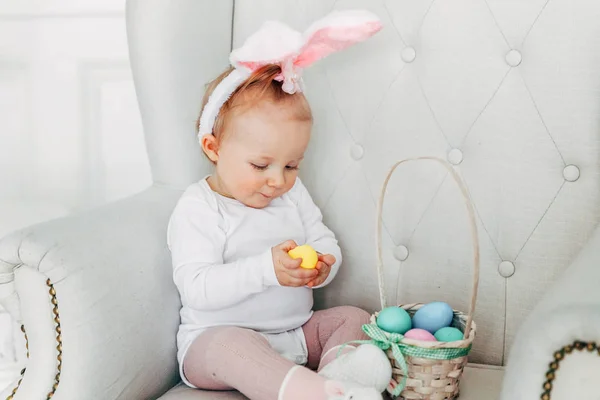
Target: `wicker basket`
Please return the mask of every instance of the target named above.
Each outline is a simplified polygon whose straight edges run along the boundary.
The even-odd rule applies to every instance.
[[[459,393],[459,383],[476,331],[476,325],[472,320],[477,296],[479,277],[479,243],[474,211],[464,183],[449,163],[436,157],[420,157],[399,161],[391,168],[384,182],[379,199],[377,217],[377,267],[381,307],[386,309],[386,300],[383,269],[381,232],[383,203],[388,183],[395,169],[403,163],[421,160],[430,160],[438,162],[447,169],[462,192],[469,216],[473,247],[474,278],[469,311],[465,313],[454,310],[453,326],[464,332],[463,340],[451,342],[431,342],[408,339],[398,334],[384,332],[376,326],[377,312],[371,316],[371,324],[363,326],[365,331],[381,348],[385,349],[393,368],[392,380],[387,390],[393,396],[401,399],[442,400],[456,399]],[[406,304],[400,306],[412,316],[424,304]]]

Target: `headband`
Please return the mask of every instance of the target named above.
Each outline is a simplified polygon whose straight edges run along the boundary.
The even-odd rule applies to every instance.
[[[240,48],[233,50],[230,55],[230,63],[235,69],[218,84],[209,98],[200,118],[198,137],[212,133],[215,121],[222,106],[239,86],[256,70],[266,65],[273,64],[279,65],[282,72],[274,78],[282,83],[282,91],[291,94],[303,91],[304,85],[301,77],[303,69],[332,53],[343,50],[352,45],[364,41],[379,31],[383,27],[378,17],[372,13],[364,10],[346,10],[342,11],[334,11],[311,25],[303,34],[280,22],[274,21],[266,21],[258,31],[249,37]]]

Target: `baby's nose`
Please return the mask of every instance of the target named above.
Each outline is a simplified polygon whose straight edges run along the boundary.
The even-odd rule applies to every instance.
[[[273,172],[269,177],[267,182],[270,187],[273,187],[278,188],[284,185],[285,181],[285,179],[283,173],[279,172]]]

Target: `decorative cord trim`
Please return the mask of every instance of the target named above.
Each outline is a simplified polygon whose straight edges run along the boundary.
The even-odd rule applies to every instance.
[[[560,363],[565,357],[567,355],[571,354],[573,350],[581,351],[586,350],[589,352],[596,352],[600,357],[600,347],[594,342],[573,341],[573,343],[565,346],[554,353],[554,360],[549,364],[549,368],[546,374],[546,380],[543,385],[543,392],[541,396],[541,400],[551,400],[551,394],[553,387],[553,382],[556,376],[556,371],[559,369]]]
[[[50,400],[54,395],[58,387],[60,380],[62,365],[62,341],[60,321],[58,303],[55,289],[50,279],[47,279],[46,284],[48,286],[50,298],[53,307],[52,311],[54,315],[56,338],[57,345],[56,348],[58,352],[57,355],[57,372],[55,376],[55,381],[50,392],[47,395],[46,400]],[[13,399],[17,392],[23,379],[26,369],[25,367],[21,372],[21,377],[10,395],[5,400],[13,400]],[[24,325],[21,325],[21,330],[25,337],[25,343],[27,351],[27,357],[29,360],[29,348],[27,335]]]
[[[45,400],[49,400],[52,398],[56,391],[60,382],[61,373],[62,365],[62,341],[60,319],[59,315],[58,302],[56,296],[56,292],[54,287],[49,278],[46,283],[49,288],[49,292],[53,309],[52,311],[54,315],[56,338],[57,345],[56,348],[58,352],[57,355],[57,372],[55,376],[55,382],[52,387],[52,389],[47,395],[47,399]]]
[[[26,368],[23,368],[20,374],[21,376],[16,386],[12,391],[12,393],[5,399],[8,400],[13,400],[14,396],[16,395],[17,391],[19,388],[26,370]],[[25,327],[24,325],[21,325],[21,330],[23,333],[25,338],[25,342],[27,353],[27,358],[29,358],[29,353],[28,340],[26,332]]]

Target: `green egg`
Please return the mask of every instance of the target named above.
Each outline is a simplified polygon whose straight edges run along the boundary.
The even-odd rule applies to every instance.
[[[403,334],[410,330],[412,326],[410,315],[403,309],[399,307],[388,307],[379,312],[376,322],[378,327],[387,332]]]
[[[464,335],[459,329],[452,327],[445,327],[438,330],[434,335],[437,340],[441,342],[450,342],[455,341],[462,340]]]

